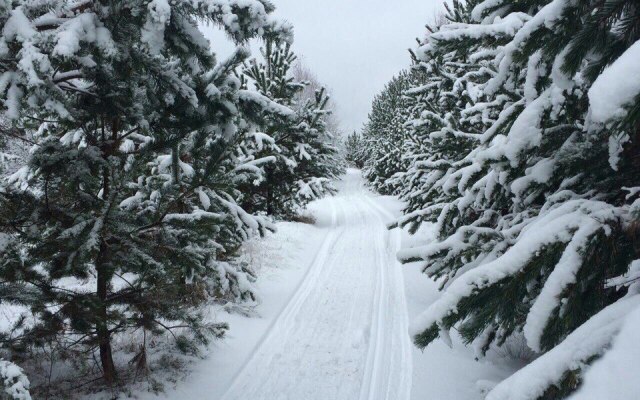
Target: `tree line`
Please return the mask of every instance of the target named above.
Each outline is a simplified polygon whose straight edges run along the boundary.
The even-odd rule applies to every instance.
[[[361,166],[371,185],[381,193],[398,195],[406,204],[403,217],[394,225],[412,233],[434,228],[437,238],[418,247],[401,250],[399,257],[403,262],[421,262],[425,273],[437,280],[443,293],[414,323],[411,331],[416,345],[423,348],[438,338],[449,342],[452,330],[476,350],[478,357],[516,342],[524,344],[528,352],[527,365],[488,392],[486,399],[560,399],[570,397],[581,385],[592,363],[605,355],[630,314],[640,306],[638,222],[639,213],[640,95],[638,62],[640,58],[640,6],[627,0],[580,1],[556,0],[470,0],[446,5],[445,19],[432,27],[411,52],[412,67],[396,76],[375,99],[365,128],[348,138],[349,161]]]

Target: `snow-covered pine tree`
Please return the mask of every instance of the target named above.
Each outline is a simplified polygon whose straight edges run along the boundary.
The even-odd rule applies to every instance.
[[[406,91],[406,95],[415,99],[405,126],[407,137],[403,151],[409,167],[403,175],[401,196],[407,203],[405,210],[406,216],[399,222],[403,226],[410,226],[410,232],[415,232],[424,221],[436,221],[445,205],[455,200],[457,194],[442,184],[450,177],[451,166],[462,161],[469,151],[477,145],[481,133],[488,127],[487,123],[495,119],[496,113],[485,107],[482,116],[472,115],[475,105],[483,103],[484,95],[474,84],[489,75],[483,55],[471,56],[478,47],[454,46],[443,50],[437,36],[432,33],[446,28],[446,24],[464,24],[469,22],[469,9],[475,2],[463,3],[455,1],[451,6],[445,4],[446,12],[439,24],[429,28],[428,34],[417,51],[412,53],[413,69],[421,71],[426,80]],[[449,232],[440,232],[440,236],[447,236]]]
[[[446,339],[454,327],[466,341],[473,343],[481,354],[515,336],[523,335],[527,345],[541,356],[492,390],[486,399],[563,399],[577,387],[588,364],[605,352],[627,314],[640,305],[637,269],[637,202],[638,188],[637,168],[640,82],[638,64],[640,9],[633,1],[576,2],[568,0],[520,2],[491,0],[454,5],[452,22],[438,29],[416,53],[419,63],[439,67],[445,79],[451,79],[460,97],[469,96],[469,103],[447,103],[447,91],[435,91],[416,124],[430,125],[425,145],[426,163],[415,156],[413,185],[404,198],[411,200],[410,212],[399,225],[414,224],[413,229],[425,220],[437,224],[437,241],[399,254],[404,261],[424,260],[426,273],[442,279],[444,294],[419,317],[412,328],[417,345],[424,347],[439,336]],[[459,150],[458,137],[470,138],[470,147]],[[459,74],[445,70],[446,66],[463,69]],[[429,95],[429,84],[415,91]]]
[[[249,211],[261,211],[274,216],[288,218],[294,217],[302,206],[312,200],[334,191],[330,181],[339,173],[341,164],[337,159],[338,152],[331,134],[327,129],[327,123],[329,96],[324,88],[319,88],[312,99],[305,98],[302,93],[309,82],[296,80],[292,73],[297,58],[288,43],[276,40],[268,40],[262,50],[263,60],[254,60],[246,67],[244,74],[248,79],[247,84],[252,84],[263,96],[293,109],[295,113],[289,116],[265,116],[261,130],[274,140],[270,147],[263,150],[263,155],[271,155],[277,158],[275,162],[265,166],[266,173],[263,181],[244,187],[244,191],[248,193],[243,204]]]
[[[421,71],[416,70],[403,71],[393,78],[385,87],[382,92],[375,97],[369,117],[363,129],[362,135],[366,150],[363,155],[366,159],[363,170],[363,176],[370,181],[373,188],[382,194],[396,194],[401,188],[400,176],[408,167],[404,153],[404,144],[407,138],[406,130],[404,125],[412,108],[412,98],[405,96],[405,92],[419,81],[422,76]]]
[[[344,143],[346,155],[345,157],[347,162],[351,165],[357,168],[363,168],[365,159],[364,147],[363,140],[361,136],[358,132],[354,131],[353,133],[347,136]]]
[[[0,260],[0,300],[29,306],[36,323],[26,327],[22,318],[15,327],[24,333],[5,343],[13,351],[47,343],[60,343],[69,350],[80,345],[85,355],[98,350],[104,380],[111,384],[117,379],[111,344],[113,335],[142,328],[150,332],[175,331],[181,348],[192,348],[187,334],[202,342],[224,330],[224,325],[203,322],[185,298],[195,290],[193,282],[210,283],[213,291],[248,295],[245,274],[224,262],[251,232],[264,230],[264,223],[248,215],[235,202],[239,195],[234,184],[248,174],[258,173],[260,161],[237,155],[238,133],[266,114],[289,114],[293,112],[254,92],[243,89],[233,71],[246,60],[248,53],[241,46],[228,61],[219,63],[197,26],[201,20],[222,26],[237,43],[259,36],[289,40],[289,28],[269,18],[274,6],[265,0],[153,1],[106,2],[17,1],[0,6],[2,33],[0,40],[0,86],[3,114],[13,130],[29,132],[35,143],[29,161],[0,191],[3,250]]]

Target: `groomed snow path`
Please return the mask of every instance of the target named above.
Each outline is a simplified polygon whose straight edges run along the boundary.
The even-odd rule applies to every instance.
[[[339,184],[339,193],[315,204],[319,223],[325,222],[328,231],[317,253],[309,256],[311,264],[299,287],[262,341],[235,378],[223,400],[315,400],[409,400],[412,374],[411,345],[407,330],[408,319],[404,293],[403,276],[395,257],[400,241],[400,233],[386,230],[386,224],[392,217],[365,187],[358,171],[350,170]]]

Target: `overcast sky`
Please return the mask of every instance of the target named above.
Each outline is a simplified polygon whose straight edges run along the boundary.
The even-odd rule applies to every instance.
[[[442,0],[272,0],[277,7],[275,15],[293,24],[295,35],[294,49],[304,62],[331,91],[338,109],[337,114],[345,131],[359,129],[366,120],[373,97],[393,75],[411,63],[407,49],[415,45],[415,38],[423,36],[425,24],[430,23],[436,12],[442,8]],[[210,34],[214,51],[221,53],[227,51],[220,35]]]

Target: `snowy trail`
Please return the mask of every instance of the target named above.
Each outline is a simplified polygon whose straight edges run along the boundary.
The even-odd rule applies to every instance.
[[[352,400],[409,400],[412,372],[411,346],[407,331],[408,320],[402,272],[395,260],[395,254],[400,244],[399,233],[387,231],[385,224],[393,217],[375,202],[371,193],[364,188],[359,172],[351,170],[339,184],[340,190],[336,196],[322,200],[317,206],[330,214],[328,232],[304,279],[293,296],[253,354],[242,368],[223,397],[224,400],[250,399],[255,400],[313,399]]]

